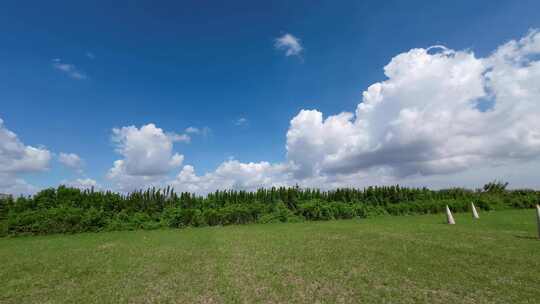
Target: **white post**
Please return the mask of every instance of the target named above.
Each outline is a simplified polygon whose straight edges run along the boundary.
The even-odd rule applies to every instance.
[[[540,205],[537,204],[536,206],[537,220],[538,234],[539,239],[540,237]]]
[[[471,203],[471,205],[472,215],[474,219],[479,219],[479,216],[474,204],[475,203]]]
[[[451,212],[447,204],[446,206],[446,211],[447,219],[447,223],[452,225],[455,224],[455,221]]]

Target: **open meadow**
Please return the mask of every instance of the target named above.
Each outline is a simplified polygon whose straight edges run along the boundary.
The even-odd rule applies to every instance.
[[[44,304],[309,303],[540,304],[540,4],[540,0],[506,1],[477,0],[433,1],[410,0],[230,1],[15,1],[3,0],[0,9],[0,304]]]
[[[446,225],[444,215],[386,216],[366,219],[274,224],[254,224],[237,226],[129,231],[0,238],[0,303],[298,303],[537,303],[540,298],[540,242],[537,238],[535,216],[533,209],[482,212],[480,220],[473,220],[469,213],[455,213],[457,225]]]

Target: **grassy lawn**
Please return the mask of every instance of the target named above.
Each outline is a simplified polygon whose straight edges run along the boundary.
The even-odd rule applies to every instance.
[[[443,225],[444,215],[387,217],[359,220],[198,228],[177,230],[139,231],[33,237],[0,238],[0,303],[270,303],[540,303],[540,240],[536,239],[535,214],[533,210],[482,213],[480,221],[473,221],[469,214],[456,214],[456,226]]]

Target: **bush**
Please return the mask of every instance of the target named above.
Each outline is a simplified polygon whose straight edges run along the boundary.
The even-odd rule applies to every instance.
[[[151,216],[146,213],[141,212],[137,212],[135,213],[129,217],[129,221],[133,224],[136,229],[155,229],[159,227],[159,225]]]
[[[357,204],[353,206],[356,216],[363,218],[375,217],[376,216],[387,215],[388,213],[384,207],[380,206],[373,206],[363,203],[357,203]]]
[[[201,214],[201,218],[202,222],[206,225],[213,226],[222,224],[222,220],[221,216],[217,210],[213,209],[205,209]]]
[[[512,206],[505,205],[503,198],[501,195],[496,195],[488,193],[479,197],[475,202],[475,206],[476,205],[480,208],[486,210],[501,210],[506,209],[511,207]]]
[[[85,231],[100,231],[106,226],[107,222],[105,214],[103,210],[92,207],[85,212],[81,221],[81,225]]]
[[[332,202],[328,204],[330,205],[329,206],[332,210],[333,217],[337,219],[350,219],[356,216],[355,208],[351,205],[343,202]]]
[[[312,200],[305,203],[300,204],[298,209],[299,213],[303,217],[308,220],[329,220],[334,219],[334,211],[332,207],[329,203],[324,203],[318,200]]]
[[[200,210],[196,209],[169,208],[165,210],[162,216],[162,220],[166,226],[173,228],[180,228],[188,226],[195,226],[193,227],[201,226],[205,224]]]
[[[540,198],[536,195],[534,191],[528,190],[513,190],[510,195],[508,193],[503,196],[502,197],[505,207],[516,208],[534,208],[536,204],[540,203]]]
[[[219,214],[222,220],[222,225],[235,224],[244,224],[251,223],[255,222],[258,217],[258,213],[257,210],[254,210],[247,205],[241,204],[233,204],[218,210],[218,214]]]
[[[8,217],[8,232],[14,234],[36,234],[59,233],[71,233],[85,231],[84,227],[82,225],[82,220],[84,216],[84,210],[76,208],[62,206],[48,209],[30,210],[15,214],[10,214]]]
[[[8,235],[8,226],[7,221],[3,220],[4,221],[0,221],[0,237],[2,237]]]
[[[254,223],[297,222],[307,220],[323,220],[361,218],[385,215],[405,215],[439,213],[444,211],[446,204],[455,212],[469,212],[471,201],[481,210],[498,210],[510,208],[530,208],[540,202],[540,192],[526,189],[514,190],[506,190],[506,183],[495,182],[487,185],[484,189],[475,191],[457,188],[433,191],[425,188],[404,188],[397,186],[369,187],[363,190],[346,188],[322,192],[316,189],[302,189],[298,187],[261,189],[254,192],[228,190],[215,192],[203,197],[188,193],[176,194],[171,188],[136,191],[126,195],[110,192],[95,192],[91,190],[81,190],[62,186],[41,191],[32,197],[6,198],[0,199],[0,235],[63,233],[109,230],[155,229],[161,227],[175,228]]]
[[[287,208],[283,202],[278,202],[273,206],[269,212],[260,216],[257,221],[259,223],[267,223],[290,222],[300,222],[304,220],[304,218],[300,216],[294,214],[291,210]]]

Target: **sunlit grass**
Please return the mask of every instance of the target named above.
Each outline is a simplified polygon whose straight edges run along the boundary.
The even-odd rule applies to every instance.
[[[178,230],[140,231],[10,238],[0,239],[0,303],[254,303],[258,302],[301,303],[419,303],[536,303],[540,298],[540,242],[536,237],[535,214],[533,210],[515,210],[480,214],[481,220],[473,221],[469,214],[455,214],[457,225],[444,225],[444,215],[389,217],[358,220],[197,228]]]

